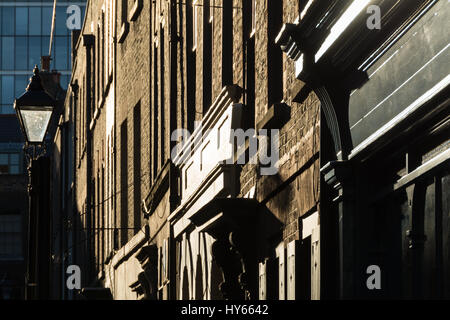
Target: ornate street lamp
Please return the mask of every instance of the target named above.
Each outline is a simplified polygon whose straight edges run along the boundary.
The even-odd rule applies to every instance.
[[[14,101],[14,107],[26,140],[24,148],[25,154],[28,158],[28,174],[29,182],[28,186],[29,202],[28,243],[27,271],[26,278],[26,300],[48,297],[48,279],[50,255],[50,241],[49,231],[50,222],[48,194],[50,186],[49,182],[50,162],[48,158],[42,157],[46,152],[46,145],[45,140],[57,102],[44,89],[38,68],[36,65],[25,93]]]
[[[34,73],[24,94],[15,100],[14,107],[28,146],[42,146],[46,135],[53,112],[57,102],[44,90],[39,73],[39,69],[36,65],[32,73]]]

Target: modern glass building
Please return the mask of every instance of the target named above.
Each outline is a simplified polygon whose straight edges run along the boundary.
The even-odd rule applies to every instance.
[[[0,0],[0,114],[9,114],[14,113],[12,105],[14,98],[23,93],[34,65],[39,65],[41,56],[49,54],[49,48],[52,22],[53,6],[53,1],[38,1],[32,0],[10,1]],[[56,12],[56,18],[53,47],[51,55],[53,60],[50,68],[58,70],[61,74],[61,85],[65,89],[70,78],[71,62],[71,44],[70,39],[71,31],[67,26],[67,21],[71,14],[66,12],[71,5],[77,5],[81,10],[81,17],[84,18],[85,1],[65,0],[67,1],[57,1]]]
[[[0,0],[0,299],[20,299],[24,297],[24,277],[25,266],[24,262],[27,207],[27,188],[26,165],[23,153],[23,137],[13,107],[13,100],[24,92],[33,69],[34,65],[40,65],[41,56],[49,54],[49,50],[53,10],[53,0],[45,1],[28,0],[14,1]],[[67,24],[68,19],[72,18],[75,11],[68,10],[70,6],[76,5],[82,25],[85,9],[85,1],[69,1],[57,1],[55,29],[52,53],[51,69],[61,73],[61,85],[65,90],[70,79],[71,61],[71,31]]]

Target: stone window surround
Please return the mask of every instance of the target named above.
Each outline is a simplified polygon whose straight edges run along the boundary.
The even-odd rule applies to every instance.
[[[119,33],[118,40],[119,43],[123,43],[128,35],[130,26],[129,25],[129,21],[133,22],[137,21],[138,18],[143,8],[143,0],[135,0],[134,3],[127,16],[129,18],[125,19],[124,20],[125,15],[121,15],[123,16]],[[128,0],[122,0],[122,10],[124,5],[123,2]]]

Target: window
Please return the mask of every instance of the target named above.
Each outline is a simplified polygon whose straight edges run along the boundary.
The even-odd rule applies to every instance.
[[[69,67],[68,60],[68,56],[70,56],[68,48],[68,37],[55,36],[54,42],[55,54],[53,55],[54,61],[54,65],[57,70],[67,70]]]
[[[41,37],[37,36],[32,36],[28,37],[29,41],[29,45],[28,48],[29,52],[28,61],[28,70],[32,70],[35,65],[39,65],[40,63],[40,57],[43,50]],[[47,46],[44,45],[44,48],[47,49]]]
[[[162,247],[159,248],[159,266],[158,271],[159,269],[159,285],[160,289],[166,284],[169,279],[168,269],[169,267],[169,244],[168,239],[164,239]]]
[[[196,50],[198,42],[198,9],[199,7],[197,3],[198,3],[198,0],[194,0],[193,3],[193,46],[192,51]]]
[[[13,35],[14,33],[14,18],[15,16],[14,11],[14,7],[4,7],[2,11],[1,22],[1,29],[2,35]]]
[[[21,225],[21,216],[17,214],[13,215],[0,215],[0,258],[11,258],[13,257],[18,258],[22,257],[22,248]]]
[[[98,107],[100,100],[101,95],[102,97],[102,73],[101,68],[102,70],[101,53],[102,50],[101,45],[101,27],[100,22],[97,25],[95,48],[91,52],[92,60],[90,61],[94,62],[91,67],[95,74],[91,75],[91,78],[94,84],[91,84],[94,89],[93,99],[94,103],[91,108],[90,116],[92,120],[94,119],[95,109],[97,105]]]
[[[81,154],[82,146],[81,148],[83,136],[82,138],[82,126],[83,122],[82,117],[82,109],[84,106],[83,89],[84,88],[80,87],[79,92],[79,96],[78,100],[79,102],[77,108],[77,122],[76,120],[77,126],[77,137],[76,141],[78,149],[77,148],[78,161],[80,164],[82,156]]]
[[[254,128],[255,124],[255,39],[254,35],[255,29],[255,0],[245,1],[243,9],[244,13],[243,19],[244,23],[244,33],[246,45],[244,53],[246,57],[245,62],[246,60],[244,85],[246,89],[244,92],[244,102],[248,108],[248,110],[245,128]]]
[[[20,97],[26,89],[28,85],[29,81],[28,77],[26,76],[17,76],[17,74],[14,78],[15,82],[15,97]]]
[[[120,196],[120,220],[121,234],[120,241],[121,246],[125,245],[128,241],[128,201],[128,136],[128,131],[127,118],[122,123],[120,127],[120,191],[121,189]]]
[[[101,82],[102,90],[103,91],[99,92],[101,98],[104,93],[106,87],[107,71],[105,60],[106,39],[105,32],[105,15],[104,11],[102,11],[101,20],[100,32],[101,32],[100,38],[101,52],[100,50],[101,58]]]
[[[134,223],[135,233],[139,232],[142,226],[141,221],[141,198],[142,200],[141,191],[141,127],[141,105],[139,101],[133,111],[133,150],[134,154],[133,159],[133,180],[134,186],[133,190],[134,204]]]
[[[253,34],[255,32],[256,28],[256,0],[250,0],[252,1],[251,22],[251,34]]]
[[[113,43],[114,45],[113,38],[113,23],[114,19],[113,10],[113,5],[114,4],[106,2],[108,3],[108,16],[107,21],[108,25],[107,27],[108,33],[107,37],[108,55],[107,53],[108,61],[108,77],[112,77],[112,69],[113,61],[112,63],[113,55]]]
[[[119,43],[123,43],[129,31],[129,26],[128,19],[127,14],[128,16],[128,5],[127,0],[122,0],[121,5],[121,22],[119,35],[118,40]]]
[[[19,153],[1,153],[0,156],[0,175],[5,174],[17,175],[21,173],[20,170],[20,157]]]
[[[222,11],[222,48],[222,86],[231,85],[233,82],[233,56],[232,52],[233,44],[233,12],[232,1],[224,1]]]
[[[214,0],[210,0],[210,13],[209,22],[211,23],[213,22],[214,12],[215,7],[216,3],[216,1]]]
[[[81,147],[80,152],[80,159],[82,159],[83,158],[85,141],[85,132],[86,120],[85,115],[86,109],[85,111],[86,105],[86,99],[84,90],[82,89],[81,91],[82,95],[81,102],[82,100],[80,111],[81,112],[80,119],[80,132],[79,136],[81,137],[80,146]],[[86,85],[86,77],[83,77],[83,88],[87,88]]]
[[[153,137],[153,175],[152,177],[155,181],[158,174],[158,143],[159,139],[158,130],[158,109],[159,104],[158,97],[159,93],[158,70],[158,48],[156,42],[153,49],[153,111],[152,115]]]
[[[0,113],[3,114],[10,114],[14,113],[13,106],[12,108],[12,103],[14,100],[14,77],[12,76],[1,76],[1,81],[0,85],[1,89],[0,96],[0,104],[1,108]]]
[[[16,25],[15,34],[18,35],[27,35],[28,27],[28,8],[26,7],[16,7],[16,17],[15,21]]]
[[[186,61],[187,81],[186,85],[187,91],[186,119],[187,129],[192,132],[194,129],[194,125],[196,114],[196,88],[197,76],[196,72],[197,60],[196,62],[197,55],[195,51],[194,44],[196,43],[197,33],[197,20],[194,21],[197,2],[195,1],[190,5],[186,6]]]
[[[165,62],[165,31],[162,25],[160,25],[160,75],[160,98],[159,117],[160,121],[159,125],[160,131],[160,163],[159,167],[160,169],[164,166],[165,160],[165,131],[166,127],[165,120],[166,119],[165,114],[165,97],[166,99],[165,90],[165,77],[166,73]]]
[[[122,0],[121,15],[121,20],[122,24],[127,22],[128,16],[127,18],[128,12],[128,0]]]
[[[213,54],[212,47],[212,26],[210,17],[208,17],[209,12],[205,9],[203,20],[203,84],[203,113],[205,114],[209,108],[211,104],[212,86],[212,58]],[[203,3],[206,8],[210,7],[213,0],[203,0]]]
[[[28,65],[27,55],[28,51],[28,41],[27,37],[16,37],[15,40],[15,69],[18,70],[26,70]]]
[[[3,70],[12,70],[14,66],[14,45],[15,41],[14,37],[2,37],[2,43],[1,48],[2,46],[1,59],[1,66]]]
[[[41,28],[36,28],[36,26],[41,26],[42,24],[42,15],[41,11],[42,11],[40,7],[30,7],[29,10],[29,15],[28,34],[30,35],[37,36],[41,35]]]
[[[269,30],[269,42],[270,44],[268,48],[268,85],[270,89],[268,93],[269,107],[270,107],[275,103],[280,103],[283,99],[283,56],[280,47],[275,44],[275,40],[278,34],[278,31],[282,28],[283,22],[283,9],[282,2],[274,1],[268,4],[269,18],[268,16]]]
[[[154,35],[156,35],[157,29],[157,12],[156,12],[157,10],[156,1],[153,1],[152,11],[153,15],[152,14],[153,26],[153,31]]]

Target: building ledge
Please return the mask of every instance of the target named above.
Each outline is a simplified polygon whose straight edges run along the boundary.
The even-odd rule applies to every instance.
[[[123,22],[121,27],[120,30],[118,39],[118,43],[123,43],[125,40],[129,32],[129,23],[127,22]]]
[[[258,122],[257,126],[257,130],[266,129],[280,129],[289,121],[291,114],[291,108],[287,104],[283,103],[274,103],[266,113],[262,119]]]
[[[170,185],[170,177],[171,171],[175,169],[171,161],[169,160],[160,171],[146,199],[142,201],[142,207],[144,214],[144,218],[148,219],[151,216],[158,206],[161,200],[169,189]]]
[[[117,252],[113,258],[112,256],[111,264],[113,268],[117,269],[120,264],[134,254],[149,238],[149,236],[146,230],[146,227],[143,227],[133,238],[120,249]]]
[[[143,8],[143,0],[135,0],[135,2],[132,8],[131,9],[129,17],[129,20],[133,22],[137,20]]]
[[[228,106],[232,103],[237,103],[242,95],[242,90],[239,86],[235,85],[231,85],[223,88],[221,92],[214,102],[211,107],[205,115],[202,122],[202,126],[196,128],[192,134],[189,140],[183,147],[174,159],[173,162],[177,164],[184,161],[183,160],[186,156],[183,155],[188,154],[195,152],[198,148],[200,144],[198,142],[206,131],[214,126],[226,110]]]
[[[256,220],[259,204],[258,200],[246,198],[215,198],[205,205],[189,218],[199,229],[199,231],[206,232],[216,238],[221,238],[236,228],[246,228],[251,226]]]
[[[225,165],[217,165],[207,176],[193,194],[186,198],[178,208],[168,217],[168,221],[174,225],[174,234],[176,236],[191,225],[190,220],[190,216],[192,215],[204,205],[216,197],[230,197],[235,198],[237,193],[236,186],[234,185],[236,180],[236,169],[234,165]]]

